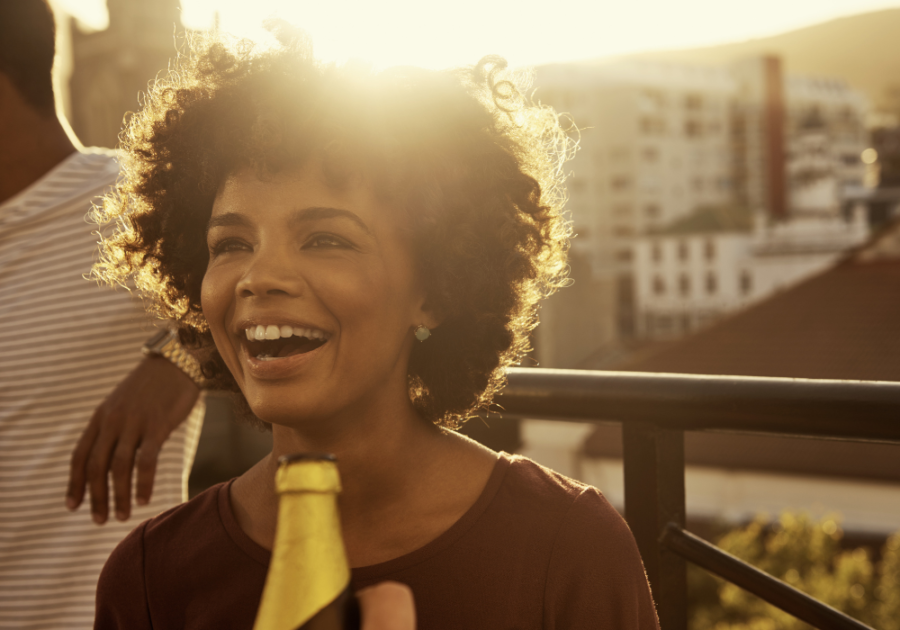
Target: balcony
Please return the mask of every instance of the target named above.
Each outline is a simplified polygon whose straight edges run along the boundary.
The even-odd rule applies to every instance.
[[[507,387],[497,402],[504,415],[590,423],[615,421],[622,424],[625,486],[625,516],[638,543],[658,609],[661,627],[667,630],[687,629],[687,561],[692,563],[748,591],[819,629],[864,630],[867,626],[734,557],[685,530],[684,431],[718,431],[803,437],[900,443],[900,383],[853,381],[534,369],[512,369]]]

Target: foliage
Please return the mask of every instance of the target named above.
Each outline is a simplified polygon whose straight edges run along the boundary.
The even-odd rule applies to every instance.
[[[900,531],[886,540],[879,561],[874,562],[867,548],[845,549],[841,546],[842,532],[835,518],[827,518],[817,522],[805,515],[785,513],[774,524],[761,516],[744,527],[727,532],[717,541],[720,548],[878,630],[900,630]],[[806,630],[812,627],[737,587],[692,565],[689,569],[690,625],[691,630]]]

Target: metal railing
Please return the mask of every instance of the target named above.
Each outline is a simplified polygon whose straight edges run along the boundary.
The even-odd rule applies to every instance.
[[[505,413],[526,417],[578,421],[614,421],[622,423],[624,459],[626,519],[636,539],[654,595],[663,630],[687,630],[687,560],[755,594],[774,605],[821,630],[868,629],[866,625],[822,603],[685,531],[684,431],[723,431],[871,441],[900,442],[900,383],[612,372],[518,368],[510,370],[508,385],[497,401]]]

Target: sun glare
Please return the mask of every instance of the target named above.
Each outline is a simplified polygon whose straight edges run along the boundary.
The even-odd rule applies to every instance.
[[[473,63],[486,54],[503,54],[514,66],[596,58],[642,51],[703,46],[766,36],[855,13],[900,6],[900,0],[802,0],[786,3],[781,0],[757,0],[752,3],[723,2],[719,0],[636,0],[614,3],[576,0],[457,0],[451,3],[422,0],[332,0],[328,2],[300,2],[296,0],[181,0],[184,25],[194,29],[210,28],[217,13],[221,30],[263,42],[269,37],[261,23],[268,17],[281,17],[309,32],[318,58],[329,61],[359,58],[378,66],[413,65],[436,68]],[[52,0],[57,5],[95,30],[106,26],[105,0]]]

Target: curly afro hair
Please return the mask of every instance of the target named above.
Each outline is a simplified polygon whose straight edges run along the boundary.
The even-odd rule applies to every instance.
[[[239,168],[253,167],[262,177],[296,165],[317,163],[332,187],[349,186],[362,174],[376,186],[375,194],[407,213],[412,246],[433,309],[444,318],[427,343],[415,344],[409,363],[409,396],[422,418],[452,429],[486,406],[505,383],[505,367],[518,363],[529,350],[529,335],[537,323],[537,303],[567,282],[566,256],[570,228],[562,213],[564,197],[562,165],[575,148],[552,109],[529,102],[506,72],[503,58],[486,57],[473,67],[444,71],[398,68],[377,73],[359,64],[325,65],[316,61],[301,37],[270,48],[216,37],[196,38],[165,79],[151,87],[141,111],[131,117],[121,137],[122,178],[95,213],[99,223],[115,222],[118,228],[102,242],[95,274],[109,283],[126,284],[131,278],[153,313],[178,323],[183,341],[193,347],[213,388],[239,391],[215,348],[201,308],[201,285],[208,262],[205,230],[217,192],[224,179]]]

